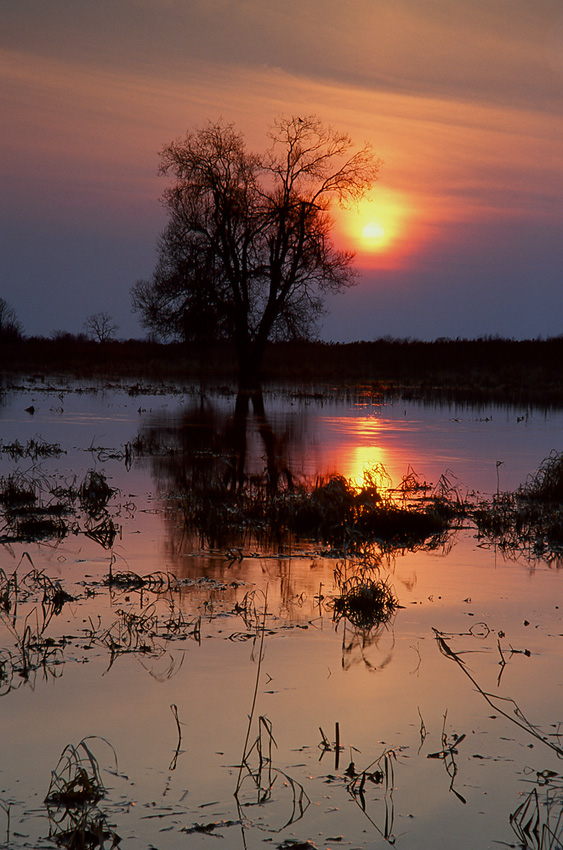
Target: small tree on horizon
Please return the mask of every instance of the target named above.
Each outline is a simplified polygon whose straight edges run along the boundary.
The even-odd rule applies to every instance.
[[[23,327],[18,319],[14,309],[4,298],[0,297],[0,342],[13,342],[21,340],[23,336]]]
[[[103,311],[91,315],[84,321],[83,326],[88,335],[96,341],[100,343],[104,343],[110,341],[119,327],[108,313]]]
[[[328,212],[332,203],[359,200],[377,178],[380,165],[369,144],[353,153],[351,138],[323,125],[317,117],[279,118],[270,135],[272,146],[262,157],[247,151],[243,136],[231,124],[213,123],[166,146],[162,152],[160,173],[174,176],[162,199],[170,220],[157,245],[158,262],[151,279],[139,281],[132,289],[133,309],[140,313],[142,326],[161,337],[195,341],[225,339],[234,342],[242,383],[257,382],[267,341],[313,337],[324,309],[323,295],[346,288],[356,282],[351,253],[336,249],[331,238],[333,223]]]

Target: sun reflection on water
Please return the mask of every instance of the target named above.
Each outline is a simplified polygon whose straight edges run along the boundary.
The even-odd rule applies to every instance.
[[[393,434],[399,427],[395,421],[390,429],[386,420],[378,416],[367,415],[365,416],[333,418],[328,423],[334,439],[329,452],[324,456],[329,457],[333,471],[343,476],[355,486],[362,486],[365,480],[365,474],[375,472],[380,487],[396,485],[407,469],[412,458],[407,458],[407,450],[400,441],[393,439]]]

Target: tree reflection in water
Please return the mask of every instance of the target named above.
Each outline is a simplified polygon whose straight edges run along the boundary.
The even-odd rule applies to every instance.
[[[142,430],[135,445],[136,453],[150,458],[156,483],[168,506],[165,516],[167,556],[173,561],[172,571],[184,576],[202,575],[227,583],[235,578],[270,585],[277,614],[303,623],[313,618],[344,619],[343,663],[346,668],[361,659],[369,667],[382,668],[392,657],[392,631],[379,628],[392,620],[398,603],[386,578],[381,553],[384,545],[388,563],[393,551],[436,544],[436,537],[444,533],[440,518],[422,505],[413,510],[382,495],[373,483],[359,491],[341,476],[312,480],[304,475],[307,441],[307,411],[287,412],[268,419],[261,391],[239,392],[230,411],[221,399],[212,401],[203,394],[178,414],[153,417]],[[304,560],[297,559],[296,543]]]
[[[294,455],[303,458],[302,443],[306,435],[305,413],[292,411],[276,416],[276,428],[266,413],[262,391],[238,391],[233,408],[229,411],[221,401],[211,400],[203,394],[178,414],[159,415],[151,419],[136,438],[135,449],[140,456],[150,456],[154,475],[161,495],[172,496],[180,510],[168,516],[170,550],[177,555],[188,547],[197,548],[197,544],[223,548],[247,542],[248,534],[235,535],[231,527],[226,535],[222,518],[233,513],[233,507],[244,496],[249,504],[260,499],[270,498],[280,492],[293,492],[297,472],[292,468]],[[202,522],[192,524],[197,528],[199,541],[187,523],[182,523],[182,511],[186,520],[190,513],[196,513]],[[262,543],[266,544],[270,529],[264,527]],[[241,520],[239,531],[245,531]]]
[[[275,492],[282,486],[293,489],[294,474],[290,468],[292,450],[297,447],[305,431],[304,414],[286,414],[275,430],[266,413],[262,391],[238,391],[232,413],[202,394],[198,401],[185,408],[179,416],[158,414],[144,427],[137,439],[137,452],[152,455],[155,476],[163,486],[186,490],[198,485],[219,482],[230,491],[239,490],[256,480],[266,481],[270,492]]]

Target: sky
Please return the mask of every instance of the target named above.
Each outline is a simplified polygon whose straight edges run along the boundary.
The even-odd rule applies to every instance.
[[[160,199],[168,180],[158,175],[159,153],[165,144],[211,121],[233,122],[244,134],[250,150],[266,150],[269,130],[279,115],[314,115],[362,145],[369,141],[382,161],[379,180],[360,207],[334,211],[336,242],[356,250],[357,286],[329,299],[321,337],[338,342],[384,337],[429,339],[497,335],[517,339],[563,334],[563,0],[315,0],[33,0],[0,0],[0,295],[13,306],[27,335],[50,335],[59,331],[81,332],[87,316],[103,310],[111,315],[122,338],[145,335],[131,307],[130,287],[154,271],[156,241],[167,220]]]

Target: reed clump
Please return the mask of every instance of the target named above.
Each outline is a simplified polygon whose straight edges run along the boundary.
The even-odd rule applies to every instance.
[[[67,745],[61,755],[56,768],[51,772],[51,779],[45,803],[49,805],[66,806],[82,806],[97,802],[105,795],[106,791],[101,775],[99,762],[93,751],[91,742],[95,738],[84,738],[76,746],[72,744]],[[104,738],[98,738],[109,746],[117,764],[117,759],[114,748]]]
[[[200,481],[180,498],[186,525],[198,532],[207,546],[220,547],[242,543],[246,540],[282,544],[291,538],[320,542],[337,552],[350,552],[367,541],[378,542],[387,549],[416,547],[444,534],[450,526],[452,514],[441,513],[433,501],[419,499],[415,504],[397,503],[389,493],[383,497],[371,479],[361,488],[339,475],[333,475],[326,478],[318,478],[312,483],[272,490],[268,478],[247,480],[234,489],[217,478],[208,483]]]
[[[505,554],[523,554],[530,562],[540,558],[559,563],[563,557],[563,453],[554,452],[541,463],[536,473],[514,492],[497,494],[490,503],[480,502],[472,508],[471,515],[480,535],[501,548]]]
[[[83,533],[107,549],[111,548],[118,530],[109,513],[108,502],[117,491],[108,484],[104,474],[94,470],[88,471],[81,485],[71,484],[46,476],[34,467],[31,471],[24,473],[18,470],[0,478],[0,542],[34,542],[51,540],[59,541],[69,534]]]
[[[399,507],[392,504],[386,504],[372,511],[365,512],[360,515],[356,524],[356,528],[365,538],[378,540],[393,547],[400,547],[411,548],[424,543],[431,538],[441,535],[447,529],[447,524],[442,516],[436,511],[426,507],[421,509]]]
[[[23,474],[15,472],[5,477],[0,478],[0,503],[7,512],[21,511],[37,503],[38,499],[37,487],[26,477]]]
[[[521,489],[520,494],[522,498],[532,501],[543,502],[556,502],[563,503],[563,453],[552,452],[548,457],[544,459],[536,472]]]
[[[354,626],[363,630],[368,630],[372,628],[389,622],[398,608],[398,601],[389,583],[383,579],[374,580],[354,576],[342,585],[341,595],[333,598],[333,613],[334,619],[337,623],[344,617]]]
[[[95,470],[89,470],[79,489],[79,496],[82,509],[90,516],[94,518],[99,518],[106,509],[110,499],[117,491],[108,484],[104,474]]]
[[[68,504],[50,500],[45,503],[41,498],[41,480],[18,472],[14,472],[5,477],[0,478],[0,520],[3,516],[5,524],[4,530],[0,535],[0,541],[21,541],[26,542],[49,539],[60,539],[67,534],[68,528],[64,518],[69,512]]]
[[[106,789],[102,780],[99,762],[92,748],[93,737],[83,738],[77,746],[70,744],[65,748],[55,769],[51,774],[51,781],[45,801],[49,823],[49,838],[59,846],[79,850],[91,848],[117,847],[121,839],[108,825],[106,816],[98,807],[98,802],[106,796]],[[117,757],[115,751],[106,739],[97,738],[110,747],[117,767]]]

